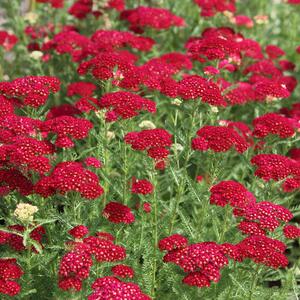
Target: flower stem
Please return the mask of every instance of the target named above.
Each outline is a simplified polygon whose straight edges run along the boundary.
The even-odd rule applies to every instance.
[[[153,202],[153,217],[152,222],[153,230],[152,234],[153,236],[153,259],[152,280],[152,285],[151,294],[154,300],[155,298],[155,293],[157,289],[156,275],[157,269],[157,257],[158,237],[158,204],[156,192],[157,188],[157,183],[155,170],[153,169],[150,175],[151,181],[152,182],[154,186],[153,199],[152,204]]]
[[[258,279],[259,271],[261,267],[260,265],[257,265],[257,267],[255,271],[255,274],[254,274],[252,282],[250,291],[248,300],[252,300],[253,298],[252,299],[254,291],[257,284]]]

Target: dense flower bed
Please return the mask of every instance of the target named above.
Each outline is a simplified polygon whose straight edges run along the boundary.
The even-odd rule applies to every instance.
[[[143,300],[150,299],[299,299],[299,258],[300,124],[299,79],[300,43],[300,1],[185,0],[181,1],[83,0],[30,0],[29,12],[19,17],[20,0],[11,0],[3,4],[6,20],[0,37],[0,299],[33,299]]]

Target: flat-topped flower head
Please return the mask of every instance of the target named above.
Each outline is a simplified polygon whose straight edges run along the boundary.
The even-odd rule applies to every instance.
[[[256,137],[263,138],[271,134],[277,135],[281,138],[285,138],[292,137],[295,133],[295,129],[290,119],[278,114],[274,113],[268,113],[264,115],[259,117],[258,117],[253,120],[254,129],[252,134]]]
[[[1,258],[0,261],[0,294],[2,294],[10,296],[15,296],[19,294],[21,290],[21,286],[19,284],[16,280],[20,278],[23,274],[23,272],[21,268],[17,263],[16,259],[5,258]]]
[[[241,153],[245,152],[250,146],[244,138],[236,131],[232,128],[220,126],[212,126],[206,125],[198,130],[197,133],[198,137],[197,137],[192,140],[192,149],[199,151],[207,151],[209,148],[215,152],[225,152],[234,147],[237,152]]]
[[[151,298],[142,292],[140,288],[137,284],[129,282],[124,282],[120,280],[115,277],[106,276],[101,278],[96,279],[92,286],[93,292],[89,297],[88,295],[88,300],[96,300],[100,299],[107,300],[113,299],[142,300],[150,300]]]
[[[134,270],[130,267],[126,265],[120,264],[121,265],[117,265],[113,266],[111,270],[115,277],[116,276],[124,278],[133,278],[134,276]]]
[[[120,203],[116,202],[109,202],[105,207],[103,211],[103,216],[111,222],[116,223],[122,223],[129,224],[134,222],[135,218],[129,207]]]
[[[36,193],[37,193],[44,197],[48,197],[54,195],[56,192],[64,195],[68,192],[73,191],[79,192],[81,196],[87,199],[92,200],[97,198],[102,195],[103,189],[100,184],[97,175],[89,170],[84,168],[81,163],[73,162],[62,162],[57,165],[49,176],[42,177],[36,184],[34,188]]]
[[[226,106],[227,104],[223,97],[219,88],[215,83],[197,75],[188,75],[183,78],[179,83],[178,90],[178,95],[185,100],[189,100],[200,99],[202,101],[211,105],[220,106]]]
[[[251,203],[255,202],[256,200],[253,194],[246,189],[243,185],[235,181],[230,180],[228,181],[223,181],[213,186],[210,190],[211,194],[210,199],[210,203],[220,206],[224,206],[228,204],[233,207],[244,207]]]
[[[290,210],[280,205],[275,204],[271,202],[264,201],[257,203],[251,203],[247,206],[243,208],[238,208],[234,210],[235,215],[243,218],[248,221],[255,222],[260,225],[258,226],[264,230],[274,231],[278,227],[280,226],[280,222],[284,222],[286,223],[290,221],[293,217],[293,215]]]
[[[106,115],[106,120],[109,122],[115,121],[120,118],[125,119],[129,119],[133,117],[138,115],[140,111],[147,111],[151,113],[156,113],[156,103],[148,99],[142,97],[136,94],[130,92],[120,91],[119,92],[109,93],[105,94],[99,101],[100,108],[107,110]]]
[[[51,92],[54,93],[58,92],[60,88],[60,82],[57,77],[45,76],[25,76],[27,77],[18,78],[10,82],[0,82],[0,93],[8,98],[12,98],[17,99],[24,105],[29,106],[36,108],[41,106],[45,104]]]
[[[184,19],[171,13],[169,10],[162,8],[148,7],[144,6],[140,6],[135,8],[122,11],[120,18],[123,20],[127,20],[130,24],[130,29],[134,31],[139,33],[145,29],[146,27],[150,27],[159,30],[168,29],[173,26],[181,27],[179,26],[185,26],[185,22]]]

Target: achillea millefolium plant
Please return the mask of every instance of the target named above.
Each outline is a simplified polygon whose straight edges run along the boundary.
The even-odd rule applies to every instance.
[[[195,300],[297,300],[300,296],[299,242],[300,234],[300,137],[300,93],[298,88],[300,61],[300,0],[138,0],[30,0],[0,0],[3,19],[0,37],[0,298],[34,300],[145,300]]]

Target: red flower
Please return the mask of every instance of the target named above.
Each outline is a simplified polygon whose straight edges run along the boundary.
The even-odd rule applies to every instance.
[[[167,131],[163,129],[158,128],[154,129],[144,130],[140,132],[130,132],[126,134],[124,139],[126,144],[131,144],[132,149],[142,151],[147,149],[148,156],[154,159],[156,163],[156,167],[160,169],[165,169],[165,158],[167,158],[169,154],[169,150],[167,148],[171,147],[172,141],[172,135]]]
[[[134,283],[128,282],[123,282],[116,278],[107,276],[106,277],[98,278],[92,285],[93,292],[89,297],[88,295],[88,300],[96,300],[100,299],[104,300],[117,299],[140,300],[150,300],[151,298],[145,294],[143,294],[138,285]]]
[[[226,58],[232,58],[240,60],[240,51],[243,50],[239,43],[237,41],[241,41],[241,37],[236,34],[232,29],[228,28],[221,27],[219,28],[208,28],[203,31],[201,37],[191,37],[185,45],[189,55],[192,59],[197,60],[203,63],[209,60],[222,60]]]
[[[0,46],[2,46],[6,51],[10,51],[18,41],[18,37],[13,34],[9,34],[8,32],[4,31],[0,31]]]
[[[254,222],[254,221],[258,223],[260,228],[271,231],[273,231],[280,226],[280,221],[284,222],[288,222],[293,218],[293,214],[289,210],[282,206],[266,201],[256,203],[251,203],[247,206],[243,208],[239,208],[234,210],[234,215],[242,217],[247,221]]]
[[[125,10],[121,12],[120,17],[123,20],[127,20],[130,24],[130,29],[134,31],[139,33],[146,27],[151,27],[158,30],[167,29],[173,26],[185,26],[185,22],[184,19],[173,14],[168,10],[163,8],[159,8],[140,6],[132,9]]]
[[[134,194],[140,194],[145,195],[153,193],[153,185],[148,180],[142,179],[137,179],[134,177],[132,181],[132,183],[131,192]]]
[[[70,84],[69,84],[67,88],[67,96],[69,96],[78,95],[83,97],[87,97],[91,96],[96,89],[97,88],[93,83],[87,82],[75,82]]]
[[[148,37],[138,36],[126,31],[108,30],[98,30],[91,36],[91,41],[96,45],[97,49],[101,49],[103,51],[110,51],[126,47],[126,46],[131,47],[140,51],[150,51],[155,42],[154,40]]]
[[[53,8],[63,8],[64,4],[64,0],[37,0],[38,3],[50,3]]]
[[[200,272],[192,272],[187,274],[182,281],[184,283],[190,286],[196,286],[200,288],[205,287],[209,287],[211,282],[209,278],[207,276]]]
[[[106,121],[116,121],[120,117],[123,119],[128,119],[138,115],[138,111],[142,111],[143,110],[152,113],[156,112],[156,104],[152,101],[135,94],[128,92],[122,91],[111,93],[106,94],[101,98],[99,102],[99,106],[108,110],[106,114]]]
[[[174,234],[170,236],[163,239],[159,241],[159,248],[161,251],[165,250],[169,251],[173,250],[182,249],[186,248],[188,244],[188,239],[183,236],[179,234]]]
[[[50,135],[52,133],[56,134],[57,136],[55,143],[56,147],[68,148],[73,147],[74,143],[72,139],[77,140],[83,139],[87,137],[89,133],[93,126],[91,122],[85,119],[81,118],[75,118],[71,116],[60,116],[46,121],[42,124],[41,129],[46,135]]]
[[[255,25],[254,24],[253,20],[249,17],[245,15],[236,15],[235,17],[234,15],[232,22],[238,26],[245,26],[247,28],[251,28]]]
[[[197,75],[188,75],[182,79],[179,83],[178,91],[178,95],[185,100],[196,99],[200,99],[202,101],[211,105],[220,106],[225,106],[227,105],[222,95],[218,86],[214,83],[204,78]]]
[[[89,251],[79,250],[78,249],[73,251],[66,253],[62,258],[60,262],[59,271],[59,288],[65,290],[74,289],[78,291],[82,289],[82,281],[89,277],[90,269],[93,264]]]
[[[88,228],[86,226],[82,225],[78,225],[72,228],[72,229],[67,232],[75,238],[80,239],[87,235],[89,232]]]
[[[233,207],[244,207],[251,203],[255,202],[256,200],[253,194],[246,189],[243,185],[237,182],[233,181],[223,181],[213,186],[210,190],[211,194],[210,199],[210,203],[220,206],[224,206],[228,204]]]
[[[70,104],[63,104],[61,105],[52,107],[49,111],[46,116],[46,120],[53,119],[57,117],[66,116],[71,116],[73,117],[77,115],[81,115],[82,113],[81,111],[72,105]]]
[[[14,280],[16,280],[20,278],[23,274],[22,270],[19,266],[16,261],[16,259],[2,259],[4,258],[0,259],[0,294],[6,294],[4,295],[14,296],[20,293],[21,289],[20,285]]]
[[[276,154],[260,154],[255,156],[251,159],[251,163],[258,167],[254,174],[259,177],[260,177],[266,181],[268,181],[271,179],[278,181],[284,179],[289,176],[299,176],[300,170],[299,166],[296,161],[284,156]]]
[[[0,190],[0,195],[3,196],[15,190],[18,191],[21,195],[25,196],[30,195],[33,191],[33,183],[18,170],[16,169],[4,169],[0,170],[0,183],[1,181]]]
[[[286,248],[285,244],[278,240],[269,238],[265,236],[261,236],[251,235],[239,243],[238,246],[241,252],[243,259],[248,258],[252,260],[256,263],[263,264],[270,267],[276,269],[281,267],[284,268],[288,265],[288,261],[284,254],[283,254]]]
[[[64,194],[70,191],[74,191],[79,192],[81,196],[87,199],[94,199],[99,197],[103,192],[103,188],[100,186],[98,176],[92,172],[88,170],[84,169],[81,163],[71,162],[63,162],[58,164],[50,175],[42,178],[37,182],[34,188],[36,193],[40,194],[44,197],[48,197],[55,194],[56,192]]]
[[[124,278],[133,278],[134,276],[134,270],[130,267],[126,265],[120,264],[121,265],[117,265],[111,268],[112,273],[116,276],[118,276]]]
[[[92,13],[93,0],[78,0],[77,1],[73,3],[71,7],[69,8],[68,13],[74,16],[75,18],[80,19],[85,19],[88,14]]]
[[[168,253],[163,258],[164,262],[171,262],[181,267],[184,271],[188,273],[183,282],[189,285],[195,285],[199,287],[208,286],[210,285],[210,281],[218,282],[220,279],[220,269],[228,264],[228,260],[224,254],[222,247],[213,242],[207,242],[192,244],[187,247],[187,240],[183,237],[178,235],[174,235],[160,241],[160,249],[167,249]]]
[[[233,129],[228,127],[218,126],[212,126],[206,125],[197,131],[198,137],[192,140],[192,149],[199,151],[207,151],[209,148],[216,152],[225,152],[229,150],[233,147],[235,148],[237,152],[242,153],[248,149],[250,145],[246,141],[243,137],[242,137]]]
[[[267,53],[270,59],[276,59],[281,56],[285,55],[285,52],[279,47],[275,45],[267,45],[265,50],[266,50]]]
[[[135,218],[129,207],[117,202],[109,202],[105,207],[103,211],[103,216],[109,220],[110,222],[117,223],[122,223],[129,224],[134,222]]]
[[[243,221],[239,223],[238,228],[243,234],[250,235],[266,235],[266,233],[264,229],[262,229],[259,223],[246,221]]]
[[[143,211],[147,213],[150,213],[152,209],[151,206],[151,204],[147,202],[146,202],[144,203],[143,204]]]
[[[13,233],[9,233],[8,237],[6,234],[6,239],[4,242],[10,246],[13,250],[18,251],[25,251],[26,249],[25,245],[23,243],[23,237],[19,235]],[[29,237],[33,240],[37,242],[41,247],[43,247],[42,242],[42,240],[46,233],[45,229],[41,226],[38,227],[31,231]],[[12,225],[8,227],[9,230],[14,231],[18,233],[20,233],[24,232],[25,228],[24,226],[18,225]],[[32,250],[36,253],[37,251],[33,246]]]
[[[77,71],[79,75],[83,75],[90,71],[95,78],[102,80],[107,80],[111,78],[115,78],[114,84],[126,88],[135,88],[140,82],[140,75],[136,73],[137,68],[133,64],[136,59],[134,55],[128,52],[124,51],[120,52],[104,52],[99,54],[93,58],[88,61],[81,63]]]
[[[100,168],[102,167],[102,165],[101,161],[94,157],[87,157],[84,161],[85,165],[89,167]]]
[[[1,160],[6,160],[6,164],[22,169],[27,170],[32,170],[37,172],[43,174],[50,171],[51,166],[49,160],[46,156],[54,153],[54,148],[52,144],[46,141],[40,141],[33,138],[19,136],[12,139],[10,144],[3,145],[0,149]]]
[[[15,98],[19,100],[24,104],[35,108],[41,106],[45,104],[50,92],[56,93],[60,88],[60,82],[57,77],[43,76],[25,76],[27,77],[18,78],[10,82],[0,82],[0,94],[4,95],[8,98]]]
[[[117,245],[114,244],[112,240],[111,240],[106,237],[98,235],[97,237],[92,236],[88,237],[83,240],[85,246],[87,246],[89,250],[89,253],[95,256],[95,259],[99,262],[110,262],[122,260],[126,258],[126,250],[124,247]]]
[[[293,125],[289,119],[285,117],[275,113],[268,113],[264,115],[256,118],[253,121],[254,128],[253,135],[260,138],[263,138],[270,134],[276,134],[278,135],[282,138],[287,138],[292,136],[295,134],[295,130]]]
[[[284,236],[289,239],[295,239],[300,238],[300,228],[293,225],[285,225],[283,229]]]
[[[236,9],[235,4],[235,0],[208,0],[210,1],[204,0],[194,0],[195,3],[202,9],[201,14],[201,16],[207,17],[211,17],[215,15],[216,13],[221,12],[229,11],[234,13]]]

